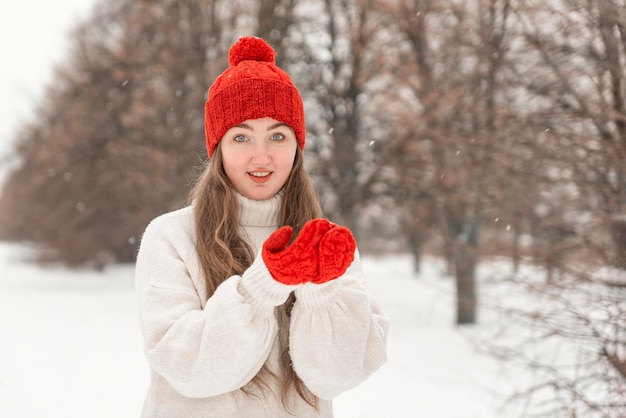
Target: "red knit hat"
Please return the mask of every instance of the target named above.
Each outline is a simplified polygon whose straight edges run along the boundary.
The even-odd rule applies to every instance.
[[[207,153],[211,159],[215,148],[225,133],[231,128],[247,120],[270,117],[286,124],[293,129],[300,148],[304,148],[306,131],[303,104],[300,94],[287,74],[275,65],[275,52],[271,46],[262,39],[255,37],[242,37],[229,49],[229,67],[215,80],[208,93],[208,99],[205,105],[205,129]]]

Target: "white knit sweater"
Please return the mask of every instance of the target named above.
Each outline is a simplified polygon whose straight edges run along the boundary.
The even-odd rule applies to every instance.
[[[205,299],[206,286],[197,253],[192,206],[157,217],[151,222],[143,236],[136,266],[136,288],[139,300],[140,323],[151,373],[151,380],[142,415],[146,417],[220,417],[272,417],[333,417],[331,398],[362,382],[385,362],[388,321],[382,314],[365,287],[357,251],[354,263],[342,277],[321,285],[310,284],[289,287],[272,279],[260,255],[242,276],[233,276],[224,281],[209,300]],[[290,353],[295,371],[312,393],[320,398],[318,412],[296,394],[291,394],[289,412],[281,405],[281,381],[271,381],[269,392],[247,394],[241,390],[258,372],[264,364],[279,376],[278,328],[274,308],[282,304],[293,290],[297,299],[292,311],[290,327]],[[278,226],[279,195],[266,201],[253,201],[240,196],[241,231],[258,255],[263,242]],[[250,385],[245,388],[254,392],[255,388]]]

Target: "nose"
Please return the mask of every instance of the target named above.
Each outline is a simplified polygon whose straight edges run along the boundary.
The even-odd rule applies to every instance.
[[[265,141],[255,141],[252,159],[252,162],[257,165],[266,165],[271,162],[271,158],[268,145]]]

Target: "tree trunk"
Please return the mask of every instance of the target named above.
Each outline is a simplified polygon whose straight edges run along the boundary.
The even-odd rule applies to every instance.
[[[457,292],[457,316],[456,323],[459,325],[476,323],[477,317],[477,308],[478,304],[476,290],[475,272],[478,259],[478,243],[479,229],[481,224],[480,217],[475,217],[466,223],[463,228],[457,230],[457,232],[465,230],[465,233],[457,234],[456,236],[454,252],[454,263]]]
[[[455,272],[457,291],[457,316],[456,323],[460,325],[465,324],[472,324],[476,323],[476,309],[477,303],[475,277],[476,256],[473,250],[465,245],[461,245],[455,259]]]
[[[413,270],[415,274],[419,273],[421,269],[422,242],[421,236],[418,231],[413,230],[408,232],[409,244],[413,261]]]
[[[622,218],[615,218],[611,223],[611,237],[614,243],[616,256],[615,257],[615,266],[622,269],[626,269],[626,219]]]

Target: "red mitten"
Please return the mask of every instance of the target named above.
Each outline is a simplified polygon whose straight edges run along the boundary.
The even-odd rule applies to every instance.
[[[341,226],[335,226],[324,235],[319,244],[319,277],[312,281],[315,283],[320,284],[337,278],[344,274],[347,269],[353,261],[356,248],[356,242],[351,232],[348,228]]]
[[[290,285],[300,284],[317,279],[320,275],[318,259],[318,250],[320,241],[333,226],[327,219],[314,219],[306,223],[294,241],[287,248],[287,244],[292,236],[293,230],[290,226],[285,226],[278,229],[264,242],[262,250],[262,257],[269,271],[274,279],[282,283]]]

